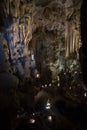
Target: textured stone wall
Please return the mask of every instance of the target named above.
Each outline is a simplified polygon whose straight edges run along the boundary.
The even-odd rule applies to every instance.
[[[37,39],[42,37],[44,46],[45,53],[42,54],[41,49],[38,49],[38,53],[39,51],[41,58],[42,56],[41,61],[39,59],[39,63],[38,62],[38,55],[36,59],[39,65],[40,64],[43,69],[43,61],[45,64],[44,63],[45,68],[46,66],[50,68],[53,73],[53,77],[58,74],[60,70],[65,69],[66,65],[66,61],[68,57],[74,53],[76,53],[76,55],[77,56],[73,57],[78,59],[78,52],[80,45],[81,47],[80,32],[80,11],[81,1],[67,0],[63,1],[65,0],[59,1],[61,0],[53,0],[55,1],[51,1],[46,5],[42,6],[42,4],[40,5],[35,4],[37,5],[34,7],[33,16],[33,35],[32,40],[35,45],[39,44],[43,44],[41,43],[37,43]],[[43,49],[42,50],[44,53]]]
[[[80,11],[81,1],[79,0],[78,1],[72,0],[53,0],[55,1],[49,0],[18,0],[20,1],[14,0],[4,0],[0,5],[3,11],[2,11],[1,15],[3,23],[2,30],[5,40],[7,43],[9,51],[9,55],[11,59],[13,62],[14,66],[18,64],[19,67],[15,67],[24,75],[26,66],[27,66],[27,70],[28,70],[30,66],[31,60],[28,59],[32,58],[29,55],[35,54],[35,58],[36,66],[41,73],[45,68],[50,68],[50,69],[53,73],[53,75],[58,74],[58,73],[61,69],[65,69],[65,64],[67,56],[68,58],[72,53],[76,52],[77,57],[78,55],[78,50],[80,46],[81,43],[80,38]],[[29,62],[26,65],[26,58]],[[21,70],[18,69],[21,68]]]
[[[9,59],[13,67],[13,69],[14,73],[18,73],[16,74],[20,76],[18,77],[24,77],[29,78],[30,76],[30,68],[36,67],[35,66],[35,62],[34,57],[32,61],[32,58],[33,52],[30,52],[29,48],[28,50],[28,44],[32,37],[32,11],[31,13],[32,8],[31,6],[32,4],[27,1],[24,1],[26,2],[19,0],[21,1],[13,1],[7,0],[9,1],[4,0],[3,3],[3,16],[2,18],[4,22],[3,29],[3,33],[4,39],[5,39],[7,44],[7,48],[9,51]],[[31,67],[31,63],[33,62],[33,64]],[[3,40],[3,44],[5,44],[4,42]],[[8,56],[6,55],[5,55],[6,57]]]

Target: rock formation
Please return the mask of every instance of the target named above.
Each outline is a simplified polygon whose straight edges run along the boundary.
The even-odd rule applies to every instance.
[[[65,63],[67,59],[72,53],[76,53],[78,59],[78,51],[81,44],[80,35],[80,13],[81,1],[67,0],[61,0],[63,1],[57,0],[53,0],[55,1],[49,0],[43,0],[45,1],[39,0],[18,0],[20,1],[14,0],[4,0],[1,4],[1,15],[0,17],[2,18],[1,25],[1,34],[3,34],[5,41],[6,41],[9,54],[9,56],[7,56],[11,61],[13,67],[14,73],[16,73],[21,77],[30,77],[31,73],[30,71],[32,67],[33,71],[36,67],[41,74],[44,68],[49,68],[53,73],[53,75],[57,75],[58,73],[61,69],[65,69]],[[32,56],[33,54],[35,58],[34,61],[34,67],[31,66]],[[26,63],[26,62],[28,58],[29,63]],[[28,75],[25,74],[26,70],[28,73]]]

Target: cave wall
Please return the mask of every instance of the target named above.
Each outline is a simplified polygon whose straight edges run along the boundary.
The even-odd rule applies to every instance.
[[[54,78],[58,73],[58,71],[60,71],[65,68],[66,64],[66,60],[72,53],[76,52],[77,58],[78,56],[78,50],[80,46],[81,43],[80,38],[80,10],[81,2],[80,0],[76,1],[72,0],[53,0],[55,1],[49,0],[45,1],[39,0],[18,0],[20,1],[14,0],[4,0],[0,5],[2,10],[1,13],[2,22],[0,23],[3,23],[1,27],[1,34],[3,34],[3,44],[7,44],[5,50],[7,50],[6,54],[7,60],[11,60],[12,63],[14,67],[13,68],[14,71],[22,73],[21,74],[21,76],[26,75],[28,75],[29,78],[30,72],[29,68],[31,68],[32,57],[32,53],[35,57],[34,61],[33,59],[33,64],[34,68],[36,67],[40,72],[41,73],[45,68],[49,68],[53,73],[52,73]],[[27,74],[25,73],[28,72]]]
[[[33,57],[32,59],[33,51],[31,53],[30,50],[28,48],[28,44],[32,37],[32,15],[31,9],[32,9],[31,5],[32,5],[30,1],[28,4],[28,1],[21,1],[21,0],[17,2],[16,0],[14,1],[8,1],[4,0],[2,4],[3,10],[2,18],[4,23],[2,27],[2,33],[1,37],[3,37],[2,41],[5,53],[4,60],[5,64],[6,63],[10,61],[11,66],[12,64],[13,73],[17,74],[19,77],[20,78],[25,78],[30,77],[30,68],[34,68],[35,66],[35,61]],[[32,63],[32,67],[31,65]]]
[[[33,16],[33,35],[32,40],[35,45],[37,45],[37,39],[42,37],[42,39],[46,39],[44,41],[44,46],[45,53],[42,54],[42,52],[40,53],[41,49],[38,50],[40,54],[41,54],[40,56],[44,58],[40,58],[39,63],[38,62],[38,57],[37,55],[36,61],[37,61],[36,63],[41,65],[41,68],[48,67],[49,67],[52,72],[53,76],[54,77],[52,78],[57,77],[58,74],[62,69],[65,70],[66,66],[70,67],[70,64],[72,64],[73,60],[71,57],[72,61],[71,63],[67,63],[66,62],[69,57],[73,54],[74,54],[74,59],[78,60],[79,58],[79,49],[81,45],[80,30],[80,13],[81,1],[67,0],[63,1],[65,0],[59,1],[61,0],[53,0],[55,1],[50,1],[47,5],[43,6],[44,5],[39,5],[34,7]],[[44,63],[44,64],[41,63],[45,62]],[[43,49],[42,50],[44,53]]]

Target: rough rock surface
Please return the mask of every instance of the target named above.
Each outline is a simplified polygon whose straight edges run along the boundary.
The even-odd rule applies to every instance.
[[[66,0],[64,1],[56,0],[50,2],[45,6],[36,6],[34,7],[33,16],[33,31],[32,40],[32,44],[35,44],[36,48],[36,60],[37,66],[40,66],[43,71],[44,66],[45,67],[49,67],[52,72],[54,77],[58,74],[61,69],[65,69],[65,65],[67,66],[66,60],[67,62],[67,57],[70,57],[71,54],[75,54],[74,55],[75,60],[77,58],[78,60],[78,52],[80,45],[81,47],[80,32],[80,9],[81,1]]]
[[[28,59],[32,57],[33,54],[35,56],[34,63],[33,72],[35,68],[36,67],[40,72],[41,73],[42,72],[44,68],[49,68],[52,72],[53,77],[57,75],[61,69],[65,69],[65,64],[67,57],[69,57],[72,53],[76,53],[77,59],[78,57],[78,50],[81,44],[80,35],[80,10],[81,2],[80,0],[76,1],[72,0],[53,0],[55,1],[49,0],[43,0],[45,1],[39,0],[18,0],[20,1],[15,0],[7,1],[5,0],[0,4],[1,8],[1,16],[0,16],[2,20],[1,23],[1,34],[2,32],[8,47],[9,56],[14,67],[13,70],[14,68],[15,73],[20,73],[19,77],[30,77],[31,74],[30,71],[28,72],[28,68],[32,68],[30,64],[31,60],[30,59],[28,63],[25,62],[27,61],[26,57],[27,55]],[[25,74],[27,70],[28,74],[27,76],[25,76]],[[26,67],[25,63],[26,65],[27,63],[27,69]]]

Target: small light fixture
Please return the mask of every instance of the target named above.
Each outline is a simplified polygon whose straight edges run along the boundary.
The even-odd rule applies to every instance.
[[[34,124],[35,123],[35,119],[31,118],[30,121],[31,124]]]
[[[69,88],[71,91],[71,86]]]
[[[51,87],[52,85],[50,82],[49,86]]]
[[[42,87],[43,88],[44,88],[43,84]]]
[[[51,107],[51,105],[49,99],[47,100],[46,109],[50,109]]]
[[[48,116],[48,120],[51,121],[52,121],[52,116],[50,116],[52,115]]]
[[[58,83],[57,85],[59,88],[60,84],[60,83]]]
[[[45,87],[47,87],[47,84],[45,84]]]
[[[36,78],[40,78],[40,74],[38,72],[36,75]]]
[[[86,97],[87,95],[86,91],[84,94],[84,97]]]

